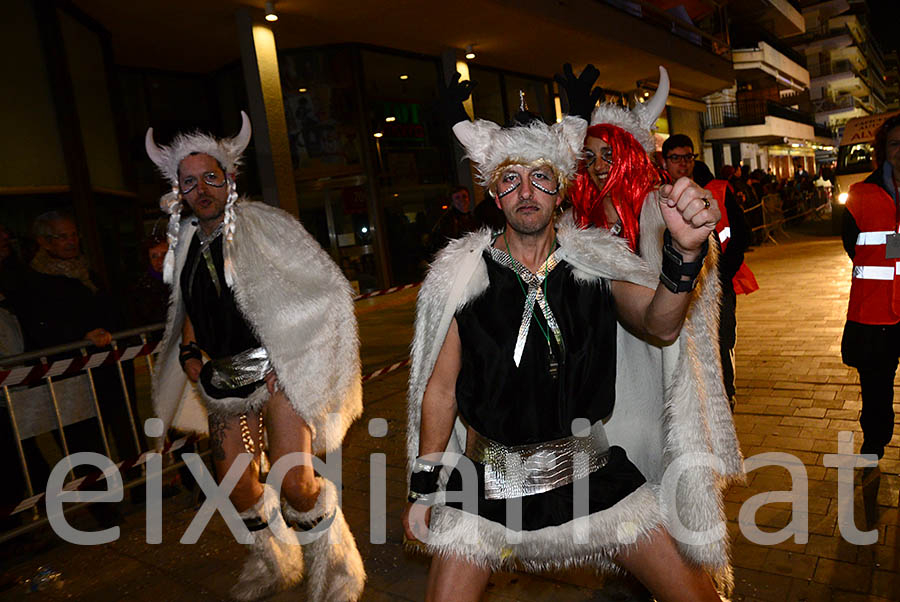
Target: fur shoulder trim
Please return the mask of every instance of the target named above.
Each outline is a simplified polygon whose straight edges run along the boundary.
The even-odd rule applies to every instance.
[[[170,289],[170,295],[166,325],[163,337],[157,349],[157,360],[151,382],[154,413],[163,420],[167,430],[171,427],[181,431],[206,433],[208,429],[206,411],[193,385],[189,382],[178,361],[179,346],[185,315],[185,309],[181,298],[180,277],[196,227],[190,218],[182,218],[179,223],[180,235],[173,253],[174,259],[174,284]]]
[[[488,275],[482,256],[483,251],[490,245],[492,237],[490,229],[484,228],[451,242],[438,254],[431,266],[418,294],[416,309],[415,330],[411,351],[411,362],[408,393],[407,447],[410,466],[418,454],[421,404],[425,389],[453,317],[457,310],[485,291],[488,285]]]
[[[588,280],[601,278],[626,281],[655,289],[658,282],[658,270],[654,271],[642,258],[631,252],[625,239],[613,235],[605,228],[591,228],[581,229],[576,225],[571,211],[567,211],[559,221],[557,235],[561,246],[560,253],[562,258],[574,267],[576,277],[582,280]]]

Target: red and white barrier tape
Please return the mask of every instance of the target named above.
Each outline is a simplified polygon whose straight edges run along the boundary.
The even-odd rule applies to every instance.
[[[116,469],[122,471],[144,464],[149,454],[154,453],[171,453],[200,438],[196,435],[191,435],[179,439],[166,445],[161,452],[152,451],[144,452],[135,459],[123,460],[116,464]],[[374,371],[362,377],[364,383],[406,367],[410,364],[410,358],[400,361]],[[34,506],[47,495],[43,492],[23,500],[7,513],[0,511],[0,516],[10,516],[21,512]],[[78,478],[68,483],[63,487],[63,491],[71,491],[80,489],[84,485],[94,483],[107,473],[91,475]],[[63,373],[70,365],[71,359],[47,365],[51,368],[42,374],[53,376]],[[139,352],[149,346],[137,346],[125,350],[121,355],[121,359],[132,359],[137,356],[147,354]],[[93,360],[85,362],[82,368],[93,367],[100,365],[107,360],[108,353],[99,353],[89,358],[99,357],[99,361]],[[87,358],[76,358],[80,361]],[[61,364],[60,368],[55,366]]]
[[[77,374],[81,371],[132,359],[152,353],[157,345],[157,341],[142,345],[132,346],[122,350],[101,351],[87,356],[65,359],[47,363],[42,363],[32,366],[21,366],[8,370],[0,369],[0,386],[30,385],[38,383],[48,377],[65,377]],[[371,292],[354,297],[354,301],[390,294],[418,286],[421,283],[417,282]],[[372,379],[381,374],[370,376],[363,381]]]
[[[417,283],[412,283],[371,292],[355,296],[353,302],[373,297],[385,295],[398,292],[404,290],[418,286],[422,282],[415,282]]]
[[[362,377],[362,383],[365,383],[369,381],[395,371],[405,367],[409,366],[410,362],[409,358],[395,363],[377,370]]]
[[[84,370],[104,365],[114,364],[118,361],[125,361],[152,353],[158,343],[152,342],[144,345],[131,346],[123,350],[102,351],[87,356],[65,359],[47,363],[43,363],[32,366],[22,366],[7,370],[0,369],[0,386],[28,385],[35,384],[48,377],[67,376],[76,374]]]
[[[198,440],[199,435],[189,435],[168,444],[159,452],[154,450],[145,452],[136,458],[119,461],[115,466],[118,471],[125,471],[133,467],[143,465],[150,454],[157,453],[166,454],[174,452],[188,444]],[[92,484],[112,471],[108,468],[105,472],[81,477],[69,482],[63,486],[62,491],[72,491],[80,489],[84,486]],[[0,516],[11,516],[35,506],[47,495],[44,491],[22,501],[7,513],[0,512]]]

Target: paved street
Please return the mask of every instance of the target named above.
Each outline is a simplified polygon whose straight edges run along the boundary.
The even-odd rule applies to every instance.
[[[786,452],[798,459],[808,478],[808,541],[758,545],[748,540],[737,525],[741,504],[758,493],[791,489],[789,470],[771,465],[750,472],[746,486],[731,487],[725,498],[735,566],[735,601],[900,601],[898,496],[900,492],[900,437],[895,437],[878,471],[862,484],[859,469],[854,476],[856,528],[877,530],[877,544],[855,547],[840,536],[838,524],[838,469],[825,466],[824,455],[837,452],[839,431],[855,432],[859,446],[859,392],[855,373],[840,362],[840,339],[849,288],[849,264],[837,237],[819,236],[808,230],[751,252],[746,258],[762,289],[738,300],[737,390],[736,425],[745,457],[765,452]],[[223,600],[234,581],[245,554],[217,515],[195,546],[177,543],[196,511],[188,493],[166,500],[164,508],[164,542],[158,546],[145,543],[143,507],[128,505],[119,540],[109,545],[77,548],[46,533],[22,538],[3,554],[6,583],[0,586],[0,598],[11,600]],[[344,509],[366,563],[369,578],[364,600],[421,600],[428,566],[424,558],[402,550],[399,517],[405,498],[405,394],[407,370],[401,370],[365,385],[365,415],[350,430],[344,450]],[[503,573],[493,577],[485,600],[613,601],[646,599],[635,584],[625,579],[605,580],[586,571],[540,574]],[[358,303],[366,372],[407,357],[416,289]],[[368,464],[372,453],[386,453],[388,467],[387,542],[370,544]],[[766,532],[783,528],[793,519],[788,502],[766,504],[756,513],[756,523]],[[62,587],[29,594],[23,580],[35,574],[41,565],[61,572]],[[389,434],[380,440],[369,436],[366,425],[374,417],[388,420]],[[272,600],[297,600],[299,590],[276,595]],[[74,520],[87,529],[93,523],[85,516]]]

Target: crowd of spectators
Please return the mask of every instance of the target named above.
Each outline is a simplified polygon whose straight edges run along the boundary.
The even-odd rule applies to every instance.
[[[788,219],[799,218],[822,204],[827,194],[818,190],[833,186],[833,173],[828,167],[823,168],[819,176],[818,185],[812,174],[799,167],[791,178],[779,178],[772,173],[759,169],[751,170],[742,166],[725,165],[719,170],[718,177],[729,182],[753,232],[752,244],[761,244],[771,230],[779,228],[779,224]]]
[[[14,239],[4,226],[0,224],[0,364],[14,366],[1,358],[25,353],[48,350],[46,357],[25,362],[52,361],[77,357],[83,353],[109,349],[113,333],[132,326],[163,321],[167,306],[168,290],[161,277],[162,261],[168,248],[165,239],[154,238],[146,244],[147,271],[128,288],[129,303],[121,303],[124,292],[117,294],[103,288],[82,249],[76,220],[67,212],[51,211],[36,217],[28,235]],[[135,418],[138,432],[141,424],[135,399],[134,368],[131,361],[121,363],[121,373],[115,364],[96,366],[89,381],[84,374],[59,376],[54,379],[57,395],[65,398],[66,407],[61,408],[66,444],[70,453],[87,451],[105,454],[104,434],[116,458],[135,457],[144,445],[135,441],[129,412]],[[35,491],[41,491],[49,475],[54,454],[47,455],[34,436],[22,436],[21,443]],[[0,501],[5,506],[21,500],[26,492],[25,481],[19,461],[4,461],[2,475],[5,485]],[[3,404],[0,420],[3,458],[11,460],[18,457],[18,452],[8,410]],[[23,404],[20,408],[41,403],[48,395],[46,387],[42,384],[31,387],[15,387],[11,394]],[[21,430],[28,422],[55,425],[55,420],[30,418],[26,410],[16,417]],[[104,524],[117,521],[102,505],[96,505],[97,519]],[[61,434],[54,427],[50,431],[58,449],[63,449]],[[25,426],[27,432],[48,432],[46,426]],[[102,425],[95,417],[93,394],[103,419]],[[84,346],[65,350],[65,346],[79,342]]]

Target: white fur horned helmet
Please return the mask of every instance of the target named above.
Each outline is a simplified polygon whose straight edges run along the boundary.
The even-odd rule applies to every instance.
[[[502,128],[497,124],[488,120],[462,121],[453,126],[453,132],[466,150],[467,157],[475,163],[481,185],[488,186],[498,169],[510,164],[520,164],[527,165],[543,161],[553,166],[559,179],[559,184],[564,186],[574,178],[588,123],[581,118],[566,116],[558,123],[549,126],[538,119],[527,125]]]
[[[225,173],[228,185],[228,197],[225,208],[223,236],[224,236],[223,252],[225,261],[225,275],[227,286],[233,285],[233,270],[230,249],[235,229],[234,222],[234,204],[238,197],[236,187],[235,178],[242,161],[242,156],[251,138],[251,127],[249,118],[245,112],[241,110],[242,124],[240,132],[235,137],[218,139],[208,134],[197,131],[185,134],[178,134],[169,146],[160,146],[155,143],[153,135],[153,128],[148,128],[145,138],[145,146],[147,154],[156,165],[161,174],[172,186],[172,190],[161,197],[159,208],[170,215],[167,231],[169,247],[164,261],[163,280],[172,285],[174,277],[174,253],[178,240],[180,225],[180,214],[183,204],[179,186],[178,168],[182,160],[189,155],[197,153],[209,155],[218,161]]]
[[[638,104],[631,110],[609,103],[602,104],[593,110],[591,117],[590,125],[609,124],[622,128],[633,136],[649,154],[655,150],[655,143],[652,133],[655,124],[665,107],[670,87],[667,71],[664,67],[659,66],[660,79],[656,93],[646,102]]]

